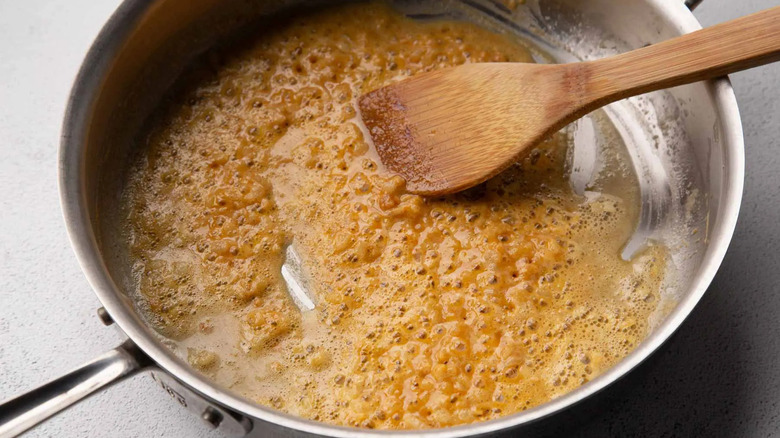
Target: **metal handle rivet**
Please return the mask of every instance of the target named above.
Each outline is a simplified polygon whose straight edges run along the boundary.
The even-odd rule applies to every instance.
[[[207,424],[215,428],[219,427],[220,424],[223,418],[221,413],[211,407],[207,407],[202,414],[201,417]]]
[[[113,324],[114,322],[112,318],[109,314],[104,307],[101,307],[97,309],[97,314],[99,318],[104,325],[109,326]]]

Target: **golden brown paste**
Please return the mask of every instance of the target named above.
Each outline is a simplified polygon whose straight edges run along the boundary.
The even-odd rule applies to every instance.
[[[184,76],[177,91],[154,122],[127,190],[128,237],[138,281],[138,301],[151,323],[192,365],[219,383],[263,405],[323,422],[374,428],[434,428],[481,421],[517,412],[550,400],[588,381],[629,353],[651,328],[650,319],[659,306],[667,255],[663,247],[653,245],[629,263],[619,258],[620,249],[632,232],[637,217],[638,189],[625,151],[617,141],[601,150],[606,171],[583,197],[573,193],[566,175],[568,139],[563,133],[535,149],[525,160],[485,184],[458,195],[429,199],[404,193],[404,181],[383,170],[355,110],[358,95],[422,71],[470,62],[532,60],[523,42],[462,22],[418,22],[402,17],[381,4],[343,6],[292,18],[230,51],[213,52]],[[280,273],[288,244],[302,256],[315,310],[302,312],[291,299]]]

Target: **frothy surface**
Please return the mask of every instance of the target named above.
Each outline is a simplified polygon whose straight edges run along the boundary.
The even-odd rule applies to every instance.
[[[434,199],[405,194],[403,180],[384,171],[355,112],[359,95],[419,72],[470,62],[532,60],[523,42],[461,22],[417,22],[402,17],[380,4],[343,6],[292,18],[230,50],[212,52],[187,73],[155,121],[126,191],[127,229],[138,282],[137,300],[152,324],[191,364],[219,383],[259,403],[308,418],[338,424],[377,428],[428,428],[470,423],[510,414],[546,402],[590,380],[630,352],[649,333],[651,315],[667,305],[660,291],[667,263],[667,249],[653,245],[629,263],[619,256],[636,223],[639,192],[624,146],[614,140],[600,151],[604,169],[582,197],[572,191],[567,172],[570,138],[562,133],[532,151],[523,161],[484,184],[457,195]],[[307,269],[316,310],[302,313],[291,300],[280,276],[286,245],[294,244]]]

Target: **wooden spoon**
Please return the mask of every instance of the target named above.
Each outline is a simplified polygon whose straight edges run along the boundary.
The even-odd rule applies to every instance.
[[[716,77],[780,60],[780,6],[627,53],[596,61],[554,65],[543,65],[520,63],[474,63],[421,74],[361,96],[359,102],[362,117],[370,132],[382,162],[405,179],[408,192],[426,195],[440,195],[460,191],[485,181],[519,160],[523,153],[553,133],[584,115],[609,103],[635,95]]]

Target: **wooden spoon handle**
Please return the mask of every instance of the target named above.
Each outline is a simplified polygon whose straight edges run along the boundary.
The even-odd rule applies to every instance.
[[[603,104],[639,94],[721,76],[780,60],[780,6],[763,11],[688,34],[677,38],[602,60],[585,63],[590,78],[585,93],[592,106]]]

